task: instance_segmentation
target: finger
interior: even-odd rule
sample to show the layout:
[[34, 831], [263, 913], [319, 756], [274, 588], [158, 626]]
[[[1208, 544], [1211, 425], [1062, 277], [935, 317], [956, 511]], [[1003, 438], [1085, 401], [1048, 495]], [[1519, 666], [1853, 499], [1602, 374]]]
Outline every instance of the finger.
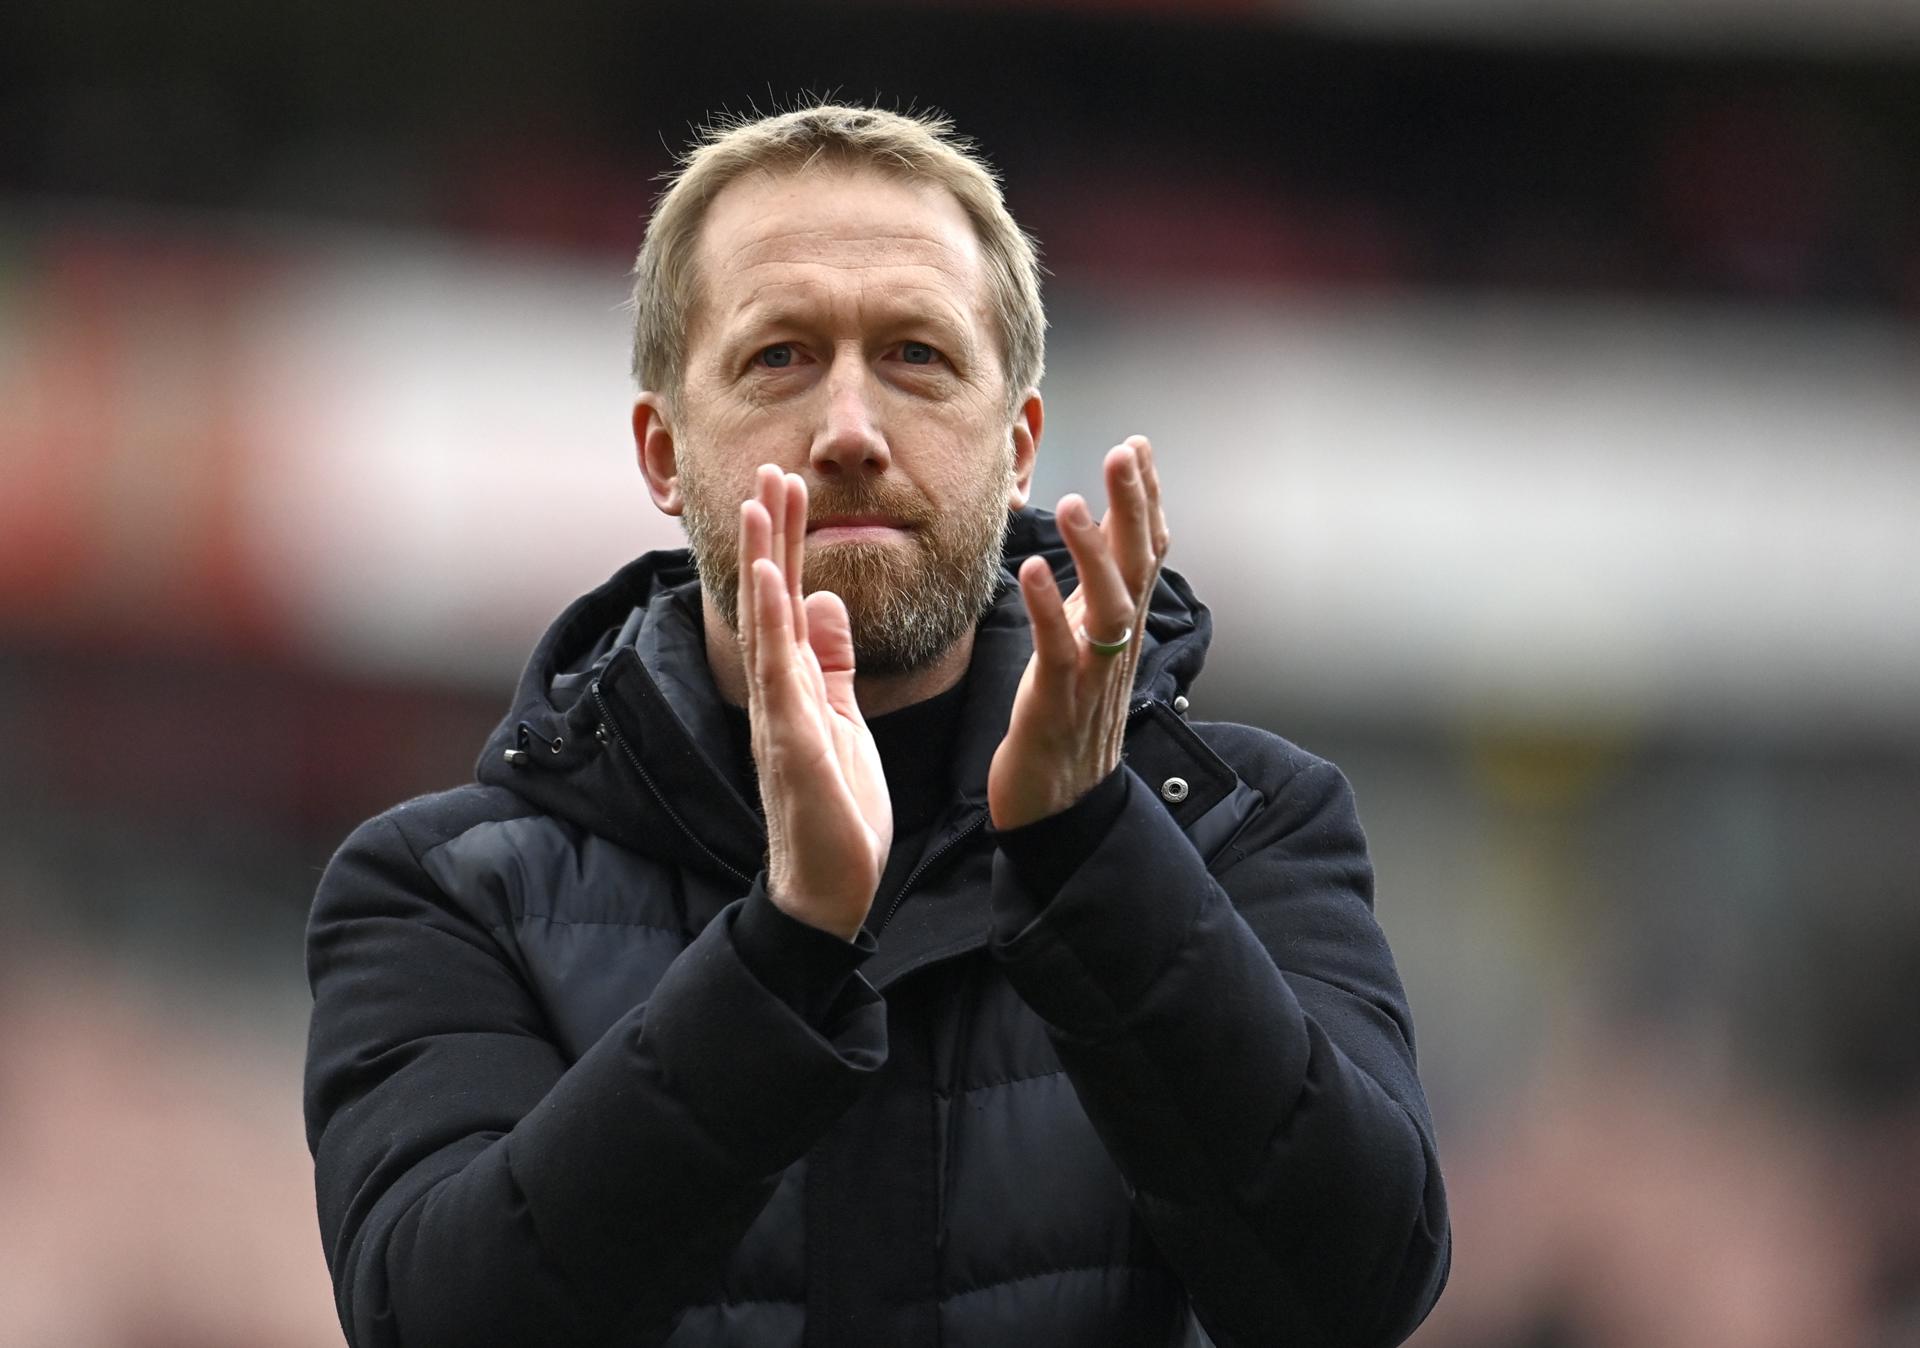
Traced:
[[739, 636], [743, 644], [744, 656], [750, 675], [754, 664], [756, 651], [753, 585], [753, 569], [755, 562], [766, 556], [769, 548], [770, 525], [763, 506], [757, 500], [749, 499], [741, 503], [738, 549], [737, 604], [736, 622]]
[[786, 521], [784, 503], [785, 485], [783, 477], [773, 465], [763, 463], [756, 472], [754, 497], [765, 511], [769, 521], [769, 549], [765, 555], [783, 570]]
[[754, 497], [766, 512], [769, 522], [769, 539], [767, 551], [763, 555], [773, 562], [781, 575], [784, 590], [788, 562], [789, 518], [788, 501], [788, 486], [785, 475], [774, 465], [762, 463], [756, 471]]
[[790, 606], [787, 601], [780, 569], [770, 558], [763, 557], [752, 563], [751, 588], [754, 609], [752, 626], [757, 654], [752, 671], [755, 686], [763, 698], [789, 685], [785, 676], [793, 656]]
[[1095, 525], [1083, 499], [1075, 493], [1061, 499], [1057, 515], [1079, 578], [1079, 590], [1085, 594], [1084, 624], [1090, 637], [1102, 641], [1118, 640], [1123, 632], [1131, 632], [1138, 603], [1129, 591], [1099, 527]]
[[[770, 557], [754, 562], [753, 576], [756, 640], [759, 655], [750, 684], [756, 737], [764, 735], [766, 745], [795, 743], [795, 734], [803, 744], [808, 736], [826, 734], [823, 709], [817, 695], [805, 692], [805, 682], [793, 676], [800, 656], [794, 645], [790, 606], [781, 569]], [[759, 748], [755, 755], [765, 769], [775, 759], [761, 759]]]
[[1019, 569], [1018, 578], [1032, 633], [1040, 681], [1056, 692], [1071, 681], [1079, 662], [1079, 642], [1057, 584], [1045, 560], [1038, 556], [1030, 556]]
[[808, 510], [808, 496], [806, 484], [798, 474], [788, 473], [784, 475], [786, 491], [786, 551], [783, 561], [793, 615], [796, 646], [808, 645], [808, 612], [804, 603], [803, 588], [804, 557]]
[[1156, 565], [1164, 561], [1170, 546], [1170, 534], [1164, 513], [1162, 492], [1150, 442], [1146, 436], [1135, 436], [1128, 439], [1135, 447], [1148, 502], [1151, 551]]
[[1103, 527], [1110, 548], [1120, 568], [1130, 593], [1138, 596], [1152, 569], [1149, 504], [1135, 446], [1129, 442], [1109, 451], [1104, 463], [1104, 476], [1109, 504]]

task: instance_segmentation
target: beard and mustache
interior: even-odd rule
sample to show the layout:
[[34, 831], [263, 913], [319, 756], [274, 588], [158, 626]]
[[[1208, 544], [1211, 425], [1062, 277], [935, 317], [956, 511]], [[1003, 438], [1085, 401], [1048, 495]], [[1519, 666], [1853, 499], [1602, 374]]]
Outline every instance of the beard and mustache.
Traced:
[[[1013, 473], [1010, 454], [995, 473], [986, 473], [965, 498], [937, 506], [897, 482], [809, 483], [810, 518], [880, 516], [897, 522], [906, 529], [903, 541], [834, 543], [806, 550], [802, 579], [804, 592], [831, 591], [847, 604], [857, 668], [863, 674], [898, 675], [929, 667], [982, 618], [996, 594], [1010, 515], [1007, 503]], [[728, 494], [707, 482], [697, 454], [683, 454], [679, 466], [685, 505], [682, 517], [707, 603], [714, 605], [732, 631], [739, 631], [738, 540], [740, 495]]]

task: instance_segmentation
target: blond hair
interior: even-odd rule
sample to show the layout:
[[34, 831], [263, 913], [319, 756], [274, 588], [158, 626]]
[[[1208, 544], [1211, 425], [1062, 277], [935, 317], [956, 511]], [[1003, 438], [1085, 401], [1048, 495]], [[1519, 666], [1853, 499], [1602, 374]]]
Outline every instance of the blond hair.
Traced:
[[946, 188], [964, 209], [979, 239], [987, 271], [990, 304], [998, 329], [1010, 410], [1017, 407], [1027, 389], [1038, 385], [1043, 371], [1045, 319], [1040, 294], [1040, 267], [1035, 244], [1007, 212], [996, 174], [943, 115], [907, 114], [856, 106], [820, 104], [756, 119], [724, 118], [709, 126], [685, 155], [651, 216], [634, 268], [632, 370], [639, 387], [677, 399], [685, 371], [687, 333], [699, 285], [696, 263], [700, 231], [710, 202], [726, 186], [751, 172], [802, 172], [816, 165], [870, 170], [892, 177]]

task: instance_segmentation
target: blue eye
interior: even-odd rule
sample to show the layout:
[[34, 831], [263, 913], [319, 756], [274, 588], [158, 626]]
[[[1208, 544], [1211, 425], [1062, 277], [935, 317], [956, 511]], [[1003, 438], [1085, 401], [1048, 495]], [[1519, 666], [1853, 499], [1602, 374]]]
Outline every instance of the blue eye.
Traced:
[[938, 353], [930, 346], [924, 343], [911, 341], [904, 344], [901, 351], [902, 359], [907, 363], [921, 365], [931, 365], [938, 357]]
[[768, 368], [780, 369], [790, 367], [793, 361], [794, 353], [793, 348], [788, 344], [776, 344], [765, 349], [760, 353], [758, 358], [762, 364]]

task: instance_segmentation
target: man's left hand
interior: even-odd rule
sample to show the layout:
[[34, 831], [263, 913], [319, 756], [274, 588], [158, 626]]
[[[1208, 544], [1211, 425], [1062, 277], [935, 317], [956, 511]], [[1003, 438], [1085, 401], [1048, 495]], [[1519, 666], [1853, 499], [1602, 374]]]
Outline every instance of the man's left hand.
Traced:
[[1135, 435], [1107, 454], [1103, 468], [1110, 508], [1097, 526], [1084, 500], [1075, 493], [1061, 498], [1056, 514], [1080, 582], [1071, 596], [1063, 599], [1044, 557], [1030, 556], [1017, 574], [1033, 632], [1034, 652], [1016, 694], [1007, 735], [994, 755], [987, 784], [993, 826], [1004, 831], [1047, 817], [1071, 806], [1118, 765], [1148, 605], [1170, 541], [1148, 439]]

